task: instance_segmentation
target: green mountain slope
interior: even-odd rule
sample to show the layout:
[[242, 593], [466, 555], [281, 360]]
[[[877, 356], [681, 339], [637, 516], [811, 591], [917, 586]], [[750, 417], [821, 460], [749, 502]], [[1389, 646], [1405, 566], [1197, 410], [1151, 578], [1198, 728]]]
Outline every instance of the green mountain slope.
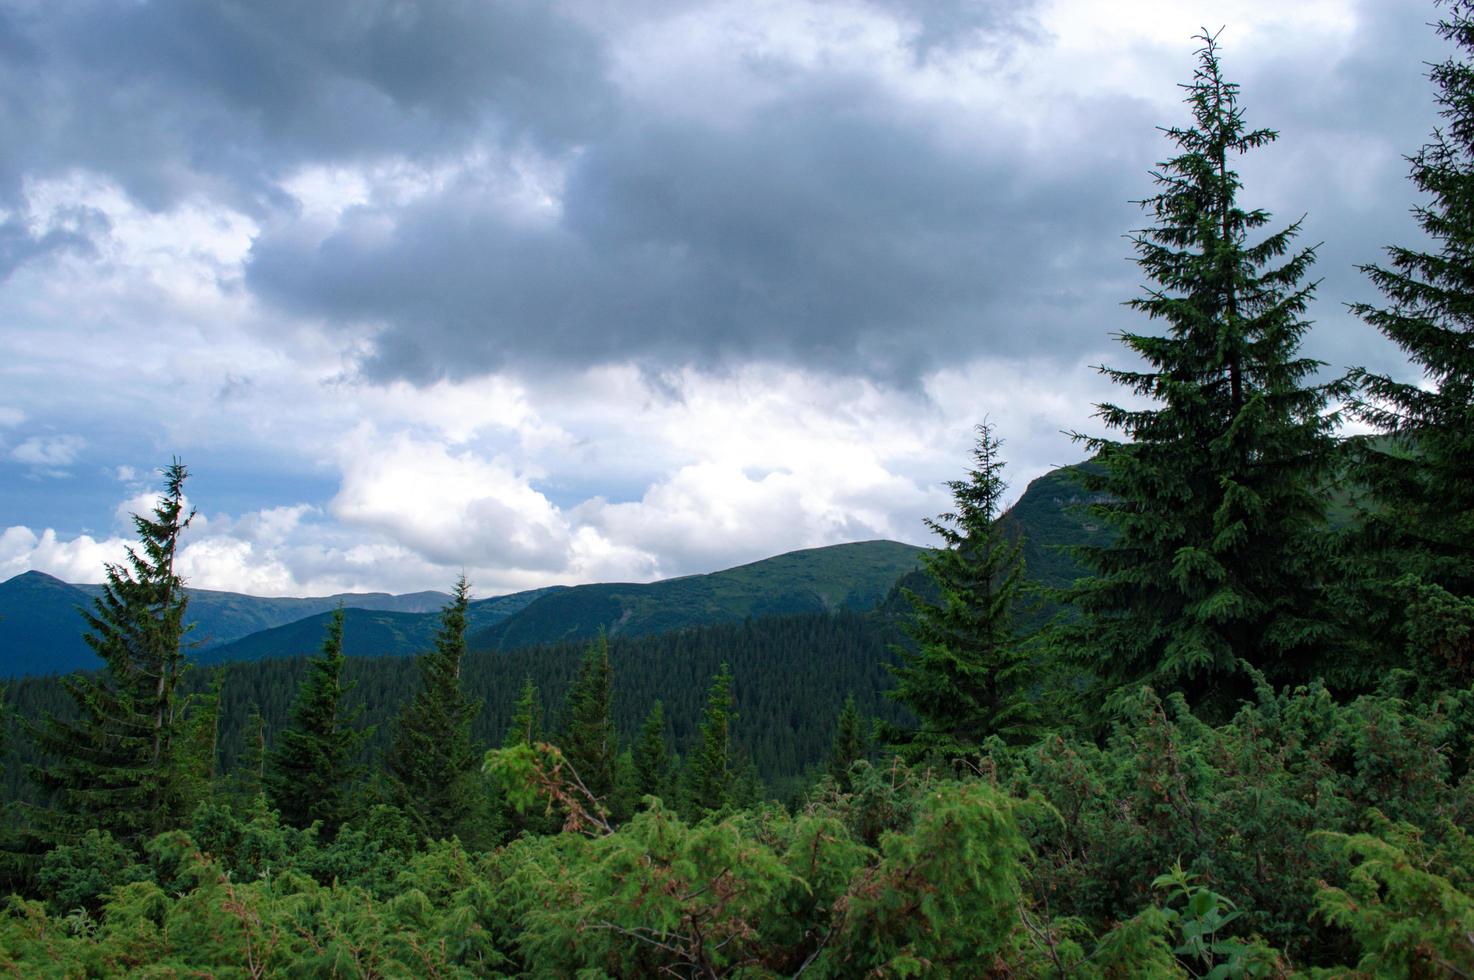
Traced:
[[[204, 648], [225, 644], [260, 631], [277, 627], [319, 614], [329, 613], [341, 603], [345, 608], [406, 613], [428, 613], [439, 609], [449, 598], [448, 594], [434, 591], [397, 595], [385, 593], [347, 593], [321, 597], [300, 598], [282, 597], [258, 597], [238, 593], [188, 588], [190, 599], [187, 618], [192, 625], [191, 640]], [[77, 589], [89, 595], [100, 595], [101, 585], [76, 585]]]
[[[65, 583], [47, 574], [31, 570], [0, 583], [0, 678], [96, 668], [100, 663], [82, 638], [86, 628], [78, 608], [91, 609], [95, 597], [101, 594], [101, 585]], [[207, 652], [226, 643], [312, 616], [325, 615], [342, 603], [346, 608], [395, 612], [406, 615], [427, 613], [439, 609], [450, 596], [434, 591], [395, 596], [384, 593], [353, 593], [311, 598], [271, 598], [208, 590], [189, 589], [190, 601], [186, 618], [197, 658], [207, 660]]]
[[77, 608], [92, 606], [86, 592], [44, 573], [32, 571], [20, 574], [0, 584], [0, 677], [65, 672], [84, 667], [96, 667], [101, 663], [83, 639], [85, 625]]
[[1110, 533], [1086, 513], [1081, 505], [1089, 503], [1089, 496], [1076, 482], [1077, 471], [1095, 464], [1086, 463], [1054, 470], [1031, 481], [1025, 491], [1004, 517], [1003, 522], [1011, 534], [1021, 534], [1024, 539], [1023, 555], [1028, 579], [1049, 588], [1067, 586], [1084, 572], [1065, 550], [1070, 546], [1105, 544]]
[[870, 541], [797, 551], [723, 571], [644, 584], [603, 584], [572, 587], [540, 598], [519, 613], [489, 627], [473, 631], [467, 640], [470, 648], [508, 650], [541, 644], [593, 638], [602, 627], [612, 636], [642, 636], [693, 626], [734, 622], [766, 616], [868, 609], [878, 606], [899, 578], [917, 567], [922, 548], [891, 541]]
[[[723, 571], [645, 584], [600, 584], [527, 592], [473, 603], [470, 642], [473, 649], [511, 650], [538, 644], [585, 640], [604, 628], [612, 636], [641, 636], [701, 625], [737, 622], [766, 616], [869, 609], [881, 604], [900, 579], [924, 589], [924, 576], [917, 575], [921, 548], [892, 541], [871, 541], [798, 551]], [[446, 595], [435, 591], [399, 596], [378, 593], [306, 598], [265, 598], [192, 589], [189, 611], [196, 660], [207, 663], [310, 654], [319, 647], [328, 614], [341, 603], [349, 612], [346, 642], [352, 656], [413, 654], [429, 646]], [[88, 605], [100, 587], [69, 585], [43, 573], [29, 572], [0, 584], [0, 678], [96, 667], [97, 661], [82, 639], [84, 625], [75, 607]], [[1026, 539], [1025, 553], [1030, 579], [1053, 586], [1066, 584], [1080, 572], [1058, 546], [1099, 541], [1104, 532], [1071, 507], [1084, 499], [1066, 467], [1034, 480], [1004, 520]]]
[[[435, 612], [406, 612], [357, 608], [345, 608], [344, 651], [351, 657], [415, 654], [430, 648], [440, 620], [438, 605]], [[196, 651], [193, 657], [202, 664], [315, 654], [321, 647], [328, 621], [333, 614], [329, 610], [284, 625], [256, 632], [230, 643]], [[519, 612], [538, 599], [562, 588], [552, 587], [471, 602], [467, 615], [470, 630], [486, 628]]]

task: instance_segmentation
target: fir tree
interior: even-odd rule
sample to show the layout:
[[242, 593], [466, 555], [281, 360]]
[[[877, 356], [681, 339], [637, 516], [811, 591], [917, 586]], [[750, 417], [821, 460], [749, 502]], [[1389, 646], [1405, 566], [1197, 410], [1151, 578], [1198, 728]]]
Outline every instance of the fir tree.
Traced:
[[469, 603], [469, 588], [464, 576], [456, 584], [451, 601], [444, 607], [434, 649], [417, 659], [422, 686], [395, 721], [393, 740], [385, 763], [393, 801], [409, 814], [421, 834], [430, 839], [444, 839], [456, 834], [466, 835], [483, 796], [478, 777], [480, 755], [472, 744], [469, 728], [482, 703], [470, 700], [462, 690], [461, 669], [465, 651], [466, 610]]
[[1099, 500], [1089, 509], [1115, 533], [1110, 545], [1077, 549], [1077, 556], [1093, 574], [1060, 596], [1080, 614], [1063, 635], [1063, 647], [1096, 675], [1107, 695], [1143, 681], [1226, 711], [1249, 686], [1241, 667], [1248, 662], [1278, 684], [1308, 680], [1315, 672], [1329, 632], [1319, 582], [1320, 552], [1315, 539], [1325, 520], [1322, 487], [1333, 447], [1325, 405], [1335, 386], [1311, 383], [1320, 363], [1297, 354], [1308, 323], [1301, 318], [1314, 287], [1303, 283], [1315, 248], [1291, 249], [1300, 222], [1251, 242], [1250, 235], [1270, 223], [1267, 212], [1242, 208], [1232, 159], [1277, 138], [1272, 129], [1247, 130], [1236, 86], [1222, 77], [1215, 37], [1204, 35], [1194, 80], [1185, 86], [1194, 124], [1165, 131], [1179, 152], [1154, 174], [1160, 192], [1141, 204], [1154, 223], [1133, 236], [1138, 264], [1152, 281], [1128, 306], [1167, 327], [1165, 334], [1123, 333], [1122, 341], [1144, 364], [1144, 370], [1100, 369], [1147, 406], [1100, 404], [1098, 416], [1130, 441], [1081, 436], [1101, 466], [1083, 471], [1082, 482]]
[[542, 739], [542, 712], [540, 696], [531, 676], [524, 677], [523, 689], [514, 707], [512, 721], [503, 741], [504, 747], [512, 747], [516, 745], [533, 745]]
[[905, 593], [914, 610], [906, 628], [916, 648], [901, 650], [901, 663], [891, 669], [897, 683], [887, 696], [909, 708], [920, 720], [919, 729], [886, 729], [904, 756], [916, 760], [933, 752], [951, 758], [976, 751], [984, 739], [995, 734], [1015, 743], [1027, 740], [1038, 724], [1035, 700], [1028, 688], [1032, 678], [1030, 657], [1014, 633], [1012, 612], [1023, 587], [1022, 542], [1008, 540], [998, 521], [1006, 485], [1001, 477], [1000, 444], [987, 423], [979, 426], [968, 479], [948, 482], [957, 509], [925, 524], [942, 538], [944, 547], [924, 555], [923, 562], [938, 595], [934, 601], [908, 588]]
[[864, 721], [857, 708], [853, 694], [849, 694], [838, 719], [835, 737], [826, 761], [826, 770], [843, 792], [851, 790], [851, 779], [850, 770], [855, 762], [865, 757], [868, 750], [868, 741]]
[[1430, 75], [1445, 124], [1411, 160], [1411, 180], [1429, 202], [1413, 210], [1434, 251], [1391, 246], [1388, 265], [1361, 267], [1391, 305], [1354, 304], [1351, 309], [1404, 351], [1422, 373], [1421, 384], [1361, 369], [1351, 372], [1360, 392], [1352, 411], [1391, 438], [1362, 444], [1358, 476], [1373, 492], [1374, 504], [1364, 516], [1366, 548], [1355, 559], [1380, 597], [1358, 612], [1358, 621], [1404, 631], [1403, 639], [1440, 645], [1438, 633], [1453, 641], [1440, 650], [1415, 652], [1424, 666], [1451, 671], [1463, 683], [1474, 677], [1474, 439], [1474, 59], [1474, 3], [1455, 0], [1438, 26], [1438, 34], [1461, 48], [1461, 55], [1433, 66]]
[[218, 772], [221, 706], [225, 679], [225, 670], [218, 667], [211, 671], [208, 687], [187, 698], [187, 714], [180, 734], [177, 754], [183, 812], [189, 812], [197, 804], [211, 797], [215, 791]]
[[106, 831], [121, 842], [136, 844], [180, 823], [189, 805], [188, 780], [177, 757], [185, 719], [177, 690], [187, 664], [182, 646], [187, 595], [174, 566], [180, 537], [194, 516], [186, 512], [183, 487], [189, 471], [177, 459], [163, 471], [166, 487], [151, 516], [133, 515], [140, 546], [128, 549], [125, 565], [107, 564], [105, 581], [93, 611], [82, 613], [89, 630], [86, 640], [105, 664], [99, 673], [71, 675], [63, 683], [79, 712], [76, 721], [50, 717], [34, 731], [39, 748], [55, 762], [33, 771], [40, 784], [55, 795], [53, 836], [69, 840], [92, 828]]
[[633, 760], [635, 771], [636, 793], [638, 797], [651, 796], [660, 797], [664, 795], [670, 778], [671, 760], [666, 740], [666, 724], [663, 706], [661, 700], [656, 700], [641, 726], [634, 748]]
[[266, 734], [266, 724], [258, 706], [254, 704], [243, 728], [241, 750], [227, 777], [227, 793], [232, 805], [248, 811], [265, 804], [266, 782], [266, 762], [269, 755]]
[[362, 773], [362, 767], [352, 763], [362, 742], [370, 733], [353, 728], [359, 712], [344, 713], [342, 701], [349, 689], [341, 680], [346, 657], [343, 652], [344, 609], [340, 606], [331, 617], [320, 656], [310, 660], [291, 712], [291, 725], [281, 732], [265, 763], [266, 787], [269, 799], [287, 824], [303, 828], [319, 820], [329, 836], [350, 816], [349, 789]]
[[689, 811], [696, 817], [720, 811], [730, 803], [733, 783], [731, 733], [730, 729], [735, 717], [731, 690], [732, 674], [724, 663], [711, 685], [699, 733], [699, 743], [689, 760], [686, 775], [686, 797]]
[[607, 638], [601, 630], [596, 642], [590, 644], [581, 663], [578, 674], [567, 696], [566, 710], [568, 730], [563, 740], [564, 754], [579, 775], [584, 785], [596, 798], [606, 799], [614, 788], [617, 744], [612, 712], [612, 677]]

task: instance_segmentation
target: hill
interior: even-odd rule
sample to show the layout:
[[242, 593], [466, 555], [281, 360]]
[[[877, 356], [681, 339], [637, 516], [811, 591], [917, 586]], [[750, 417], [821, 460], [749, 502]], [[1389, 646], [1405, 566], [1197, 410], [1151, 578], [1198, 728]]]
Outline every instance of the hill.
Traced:
[[100, 662], [82, 637], [85, 625], [77, 609], [91, 606], [91, 600], [85, 592], [45, 573], [31, 571], [16, 576], [0, 584], [0, 677], [56, 673], [97, 666]]
[[[415, 654], [430, 648], [440, 620], [438, 604], [433, 612], [408, 612], [345, 607], [344, 648], [346, 655], [354, 657]], [[235, 641], [195, 652], [195, 659], [202, 664], [313, 654], [321, 647], [332, 611], [309, 616], [284, 625], [256, 632]], [[475, 601], [467, 608], [468, 628], [472, 630], [486, 628], [517, 613], [547, 594], [560, 591], [563, 587], [551, 587]]]
[[[892, 541], [871, 541], [797, 551], [726, 570], [651, 583], [596, 584], [519, 593], [472, 603], [469, 641], [473, 649], [510, 650], [538, 644], [585, 640], [604, 628], [612, 636], [650, 635], [676, 629], [778, 615], [870, 609], [880, 604], [904, 576], [908, 585], [925, 588], [918, 571], [921, 548]], [[235, 593], [192, 589], [189, 610], [195, 659], [205, 664], [311, 653], [319, 648], [328, 615], [341, 603], [349, 611], [345, 639], [349, 655], [405, 655], [427, 648], [447, 594], [432, 591], [403, 595], [353, 593], [311, 598], [262, 598]], [[24, 676], [96, 667], [98, 662], [82, 638], [84, 627], [76, 607], [88, 607], [101, 586], [68, 584], [43, 573], [27, 572], [0, 584], [0, 676]], [[1104, 532], [1071, 506], [1084, 500], [1067, 466], [1033, 480], [1004, 520], [1024, 538], [1029, 578], [1050, 586], [1064, 585], [1079, 571], [1059, 546], [1097, 541]]]
[[922, 548], [893, 541], [868, 541], [797, 551], [722, 571], [643, 584], [624, 583], [575, 586], [542, 597], [519, 613], [468, 636], [470, 649], [510, 650], [534, 645], [589, 639], [603, 629], [611, 636], [642, 636], [695, 626], [736, 622], [751, 618], [805, 613], [867, 610], [879, 605], [900, 577], [917, 568]]
[[[29, 571], [0, 583], [0, 676], [24, 676], [95, 668], [101, 664], [83, 638], [86, 627], [78, 609], [92, 609], [93, 599], [101, 593], [101, 585], [66, 583], [43, 572]], [[297, 598], [258, 597], [223, 591], [188, 589], [190, 600], [186, 617], [197, 658], [205, 661], [209, 650], [256, 633], [329, 612], [341, 604], [346, 608], [422, 615], [439, 609], [450, 597], [436, 591], [399, 595], [383, 593], [347, 593], [323, 597]]]

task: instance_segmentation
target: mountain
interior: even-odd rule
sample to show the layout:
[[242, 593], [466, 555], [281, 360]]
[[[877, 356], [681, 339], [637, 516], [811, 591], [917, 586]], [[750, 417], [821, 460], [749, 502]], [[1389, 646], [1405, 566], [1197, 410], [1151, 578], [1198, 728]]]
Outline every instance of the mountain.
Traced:
[[[92, 609], [94, 598], [101, 594], [102, 585], [66, 583], [42, 572], [29, 571], [0, 583], [0, 676], [20, 676], [94, 668], [101, 664], [83, 638], [86, 627], [78, 609]], [[197, 659], [207, 659], [202, 654], [231, 641], [320, 614], [326, 614], [338, 607], [422, 615], [439, 609], [450, 598], [447, 594], [430, 591], [397, 596], [384, 593], [352, 593], [310, 598], [268, 598], [221, 591], [188, 589], [190, 600], [186, 616]]]
[[[525, 592], [472, 603], [469, 642], [472, 649], [509, 650], [539, 644], [587, 640], [603, 628], [612, 636], [644, 636], [693, 626], [736, 622], [769, 616], [872, 608], [881, 603], [903, 576], [909, 586], [925, 589], [925, 576], [919, 572], [920, 547], [889, 541], [871, 541], [797, 551], [718, 572], [649, 583], [597, 584]], [[309, 654], [319, 649], [329, 613], [341, 603], [347, 611], [345, 643], [351, 656], [413, 654], [429, 647], [446, 594], [432, 591], [399, 596], [377, 593], [304, 598], [262, 598], [234, 593], [192, 589], [189, 609], [195, 660], [210, 663]], [[82, 639], [84, 625], [75, 607], [89, 607], [100, 586], [66, 584], [44, 573], [28, 572], [0, 584], [0, 678], [96, 667], [98, 661]], [[1107, 532], [1071, 506], [1084, 502], [1084, 494], [1073, 481], [1071, 466], [1034, 479], [1003, 520], [1024, 538], [1029, 578], [1050, 586], [1067, 585], [1080, 571], [1059, 546], [1100, 542]]]
[[923, 548], [891, 541], [869, 541], [797, 551], [722, 571], [643, 584], [625, 583], [575, 586], [542, 597], [521, 612], [467, 637], [470, 649], [508, 650], [534, 645], [592, 638], [603, 628], [610, 636], [640, 636], [693, 626], [725, 623], [766, 616], [871, 609], [881, 602], [899, 578], [916, 568]]
[[0, 677], [66, 672], [82, 667], [96, 667], [100, 662], [83, 639], [85, 624], [78, 611], [78, 607], [91, 608], [91, 600], [86, 592], [45, 573], [30, 570], [0, 584]]
[[[346, 655], [353, 657], [414, 654], [431, 648], [440, 620], [439, 610], [448, 599], [446, 595], [432, 612], [408, 612], [362, 608], [345, 608], [343, 645]], [[233, 642], [198, 651], [193, 655], [198, 663], [207, 664], [278, 657], [315, 654], [321, 647], [330, 615], [330, 611], [306, 617], [285, 625], [253, 633]], [[564, 587], [551, 587], [471, 602], [467, 610], [468, 630], [487, 628], [519, 612], [538, 599]]]
[[[189, 637], [203, 649], [225, 644], [260, 631], [280, 626], [322, 613], [329, 613], [341, 604], [344, 608], [410, 613], [425, 613], [439, 610], [451, 598], [445, 593], [430, 591], [401, 595], [382, 593], [346, 593], [322, 597], [294, 598], [259, 597], [230, 592], [196, 589], [186, 589], [190, 599], [186, 618], [193, 626]], [[77, 589], [90, 596], [101, 595], [102, 585], [75, 585]]]
[[1050, 587], [1067, 586], [1085, 572], [1064, 549], [1076, 545], [1102, 545], [1109, 541], [1110, 531], [1082, 508], [1093, 499], [1077, 482], [1078, 471], [1097, 466], [1092, 462], [1053, 470], [1031, 481], [1024, 493], [1003, 517], [1003, 525], [1011, 533], [1023, 535], [1023, 555], [1027, 577], [1033, 582]]
[[[602, 627], [612, 636], [640, 636], [687, 627], [734, 622], [771, 615], [870, 609], [878, 604], [901, 575], [916, 567], [921, 549], [896, 542], [874, 541], [799, 551], [718, 572], [642, 584], [599, 584], [538, 590], [473, 602], [468, 610], [468, 646], [474, 650], [500, 650], [593, 638]], [[347, 610], [343, 640], [348, 656], [409, 655], [428, 649], [439, 622], [438, 612], [419, 616], [396, 613]], [[201, 663], [256, 659], [312, 653], [320, 647], [328, 614], [322, 614], [195, 654]]]

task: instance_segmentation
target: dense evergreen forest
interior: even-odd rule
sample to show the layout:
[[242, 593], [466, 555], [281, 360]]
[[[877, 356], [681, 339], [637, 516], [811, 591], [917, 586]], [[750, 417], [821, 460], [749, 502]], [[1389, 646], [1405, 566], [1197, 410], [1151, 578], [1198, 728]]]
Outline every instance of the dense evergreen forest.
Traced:
[[[771, 617], [608, 641], [613, 673], [613, 718], [620, 733], [634, 733], [657, 699], [662, 702], [668, 743], [682, 755], [694, 744], [710, 678], [727, 662], [736, 678], [737, 743], [775, 796], [784, 799], [812, 780], [804, 772], [822, 765], [841, 706], [852, 692], [865, 717], [898, 721], [909, 716], [905, 709], [880, 695], [889, 685], [886, 664], [895, 658], [890, 648], [899, 638], [895, 602], [877, 611]], [[471, 725], [477, 744], [497, 744], [510, 724], [525, 680], [530, 678], [539, 694], [539, 708], [555, 727], [587, 644], [566, 643], [501, 652], [467, 652], [462, 675], [467, 692], [484, 703]], [[223, 772], [235, 769], [245, 753], [258, 715], [269, 743], [287, 725], [293, 700], [309, 665], [306, 658], [278, 658], [230, 664], [217, 669], [222, 688], [218, 719], [218, 764]], [[345, 710], [362, 712], [362, 723], [373, 730], [362, 747], [362, 762], [375, 758], [388, 744], [388, 721], [419, 684], [414, 667], [401, 657], [349, 657], [343, 667]], [[23, 737], [23, 719], [74, 715], [74, 706], [60, 678], [42, 677], [10, 681], [11, 731], [3, 776], [4, 799], [39, 801], [37, 788], [26, 772], [40, 760], [31, 741]], [[203, 692], [217, 677], [217, 670], [195, 668], [182, 681], [186, 696]]]
[[[1041, 595], [1022, 573], [1028, 549], [1001, 521], [1001, 436], [985, 423], [919, 580], [880, 613], [785, 617], [646, 638], [468, 656], [466, 582], [459, 582], [413, 672], [343, 656], [343, 616], [330, 617], [315, 658], [188, 672], [182, 626], [188, 598], [173, 567], [188, 473], [176, 460], [156, 511], [136, 517], [138, 544], [82, 625], [105, 670], [12, 690], [10, 801], [4, 826], [0, 968], [17, 976], [1142, 977], [1434, 977], [1474, 975], [1474, 426], [1474, 1], [1451, 0], [1437, 29], [1460, 53], [1430, 73], [1446, 125], [1410, 159], [1425, 242], [1364, 269], [1385, 300], [1354, 311], [1408, 354], [1421, 384], [1354, 368], [1342, 375], [1301, 355], [1315, 256], [1288, 227], [1243, 204], [1234, 161], [1277, 135], [1248, 125], [1212, 37], [1204, 37], [1186, 97], [1191, 123], [1164, 130], [1170, 146], [1133, 241], [1143, 280], [1124, 367], [1104, 368], [1123, 396], [1096, 409], [1109, 435], [1081, 437], [1094, 463], [1076, 470], [1085, 518], [1103, 531], [1072, 552], [1084, 574]], [[1342, 416], [1368, 423], [1380, 437], [1337, 439]]]

